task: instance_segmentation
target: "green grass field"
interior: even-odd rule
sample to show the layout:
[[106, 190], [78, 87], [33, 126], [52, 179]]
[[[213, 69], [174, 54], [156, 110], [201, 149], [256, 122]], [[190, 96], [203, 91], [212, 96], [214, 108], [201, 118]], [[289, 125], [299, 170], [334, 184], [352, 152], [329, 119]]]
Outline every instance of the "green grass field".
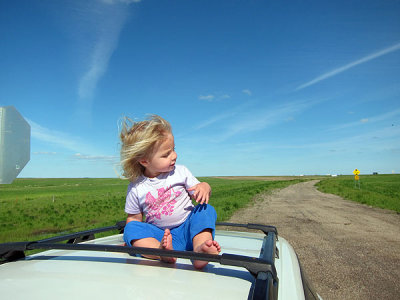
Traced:
[[[38, 240], [59, 234], [79, 231], [99, 227], [113, 225], [118, 221], [124, 220], [126, 216], [124, 210], [125, 198], [128, 181], [119, 179], [18, 179], [9, 185], [0, 185], [0, 243], [13, 241]], [[210, 203], [216, 208], [218, 215], [218, 221], [225, 221], [232, 215], [234, 211], [249, 204], [257, 193], [285, 187], [300, 180], [282, 181], [241, 180], [235, 180], [212, 178], [200, 178], [200, 180], [208, 182], [212, 187], [212, 196]]]
[[400, 175], [397, 174], [393, 175], [360, 175], [360, 189], [354, 179], [354, 176], [343, 176], [335, 177], [323, 180], [318, 183], [317, 186], [320, 191], [326, 193], [330, 193], [338, 195], [346, 199], [355, 201], [372, 206], [393, 210], [400, 213]]
[[[0, 185], [0, 243], [14, 241], [37, 240], [63, 233], [69, 233], [99, 227], [112, 225], [126, 218], [124, 210], [125, 198], [128, 181], [119, 179], [18, 179], [9, 185]], [[345, 198], [369, 205], [389, 209], [400, 212], [400, 175], [377, 175], [361, 176], [360, 189], [354, 185], [354, 176], [341, 176], [334, 178], [323, 178], [317, 186], [323, 192], [336, 194]], [[284, 187], [302, 181], [297, 179], [293, 180], [265, 181], [254, 178], [247, 180], [211, 178], [199, 178], [211, 184], [213, 192], [210, 202], [216, 209], [218, 214], [218, 221], [226, 221], [237, 210], [251, 204], [256, 194]]]

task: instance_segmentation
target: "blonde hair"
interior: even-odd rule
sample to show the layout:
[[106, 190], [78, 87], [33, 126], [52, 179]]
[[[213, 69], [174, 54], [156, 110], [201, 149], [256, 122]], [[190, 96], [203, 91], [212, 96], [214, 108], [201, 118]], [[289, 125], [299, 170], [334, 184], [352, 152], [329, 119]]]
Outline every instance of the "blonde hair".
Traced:
[[141, 159], [151, 156], [154, 148], [158, 143], [163, 141], [168, 133], [172, 133], [172, 129], [170, 123], [158, 115], [150, 115], [148, 119], [140, 122], [135, 122], [128, 118], [123, 119], [122, 128], [120, 132], [120, 138], [122, 142], [120, 156], [121, 154], [121, 163], [123, 170], [123, 176], [130, 180], [132, 182], [136, 180], [144, 171], [144, 167], [139, 163]]

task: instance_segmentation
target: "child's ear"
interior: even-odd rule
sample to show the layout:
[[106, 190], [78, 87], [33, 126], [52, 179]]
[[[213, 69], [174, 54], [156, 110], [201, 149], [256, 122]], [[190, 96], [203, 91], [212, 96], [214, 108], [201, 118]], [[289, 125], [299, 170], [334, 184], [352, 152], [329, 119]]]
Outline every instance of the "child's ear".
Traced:
[[142, 166], [146, 168], [148, 165], [149, 164], [147, 159], [143, 159], [139, 160], [139, 162]]

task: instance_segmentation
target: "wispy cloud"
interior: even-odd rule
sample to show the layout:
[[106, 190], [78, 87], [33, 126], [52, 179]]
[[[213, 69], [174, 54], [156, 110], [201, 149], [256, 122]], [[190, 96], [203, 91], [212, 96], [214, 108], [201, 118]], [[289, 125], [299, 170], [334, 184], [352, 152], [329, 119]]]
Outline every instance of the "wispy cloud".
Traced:
[[330, 129], [330, 131], [339, 130], [363, 125], [376, 123], [378, 122], [385, 121], [394, 122], [393, 118], [399, 115], [400, 115], [400, 109], [397, 109], [383, 114], [367, 117], [356, 121], [343, 124], [334, 127]]
[[300, 90], [313, 85], [319, 82], [329, 78], [335, 76], [352, 68], [356, 66], [370, 61], [377, 58], [395, 51], [400, 50], [400, 43], [398, 43], [392, 46], [381, 50], [366, 56], [341, 67], [335, 69], [331, 71], [321, 75], [312, 80], [301, 85], [296, 88], [296, 90]]
[[291, 150], [292, 149], [310, 149], [318, 151], [341, 152], [345, 151], [354, 152], [354, 145], [367, 148], [373, 148], [377, 150], [390, 149], [398, 149], [400, 146], [400, 128], [389, 126], [383, 128], [358, 134], [354, 134], [344, 137], [336, 138], [332, 138], [329, 134], [326, 141], [317, 141], [313, 138], [306, 139], [303, 137], [300, 139], [292, 141], [286, 144], [280, 144], [267, 142], [263, 143], [258, 143], [255, 145], [252, 143], [246, 143], [242, 145], [238, 145], [238, 148], [249, 149], [253, 150], [252, 147], [254, 147], [256, 151], [262, 150], [273, 149]]
[[252, 92], [248, 89], [243, 89], [242, 91], [243, 93], [248, 95], [251, 96], [252, 94]]
[[114, 51], [117, 47], [120, 33], [127, 18], [128, 12], [122, 3], [128, 4], [132, 1], [121, 1], [104, 0], [100, 1], [92, 1], [91, 4], [81, 8], [81, 18], [85, 18], [84, 25], [91, 24], [90, 28], [86, 28], [93, 37], [83, 42], [92, 44], [85, 48], [92, 49], [88, 56], [89, 56], [87, 68], [79, 82], [78, 94], [81, 99], [91, 99], [93, 95], [99, 80], [104, 75], [107, 70], [110, 58]]
[[237, 106], [229, 109], [217, 115], [212, 116], [209, 118], [205, 120], [193, 128], [196, 130], [211, 126], [212, 125], [221, 121], [235, 117], [240, 114], [244, 111], [254, 106], [254, 102], [246, 102], [239, 105]]
[[141, 2], [141, 0], [99, 0], [102, 2], [108, 4], [114, 4], [121, 3], [128, 4]]
[[232, 98], [231, 97], [231, 96], [227, 94], [224, 94], [219, 97], [221, 100], [226, 99]]
[[208, 134], [211, 140], [214, 140], [219, 142], [240, 134], [244, 134], [265, 129], [265, 128], [294, 120], [294, 117], [300, 114], [313, 106], [326, 100], [308, 100], [306, 101], [294, 101], [278, 106], [267, 108], [260, 108], [260, 106], [253, 102], [247, 102], [240, 105], [220, 114], [213, 116], [199, 124], [194, 129], [196, 130], [208, 127], [212, 127], [215, 135]]
[[[82, 139], [78, 137], [74, 137], [64, 132], [46, 128], [40, 125], [33, 121], [28, 119], [27, 120], [31, 127], [31, 134], [32, 138], [42, 141], [49, 145], [58, 147], [75, 152], [94, 153], [93, 147], [85, 143]], [[53, 154], [54, 152], [45, 151], [43, 152], [37, 152], [37, 154]]]
[[234, 116], [237, 113], [233, 112], [225, 112], [225, 113], [218, 115], [212, 117], [208, 119], [197, 125], [194, 129], [197, 130], [207, 127], [215, 123], [223, 120]]
[[129, 11], [128, 7], [130, 4], [140, 2], [140, 0], [91, 0], [84, 2], [72, 2], [74, 7], [71, 13], [69, 21], [71, 29], [74, 31], [74, 36], [80, 36], [78, 47], [79, 51], [82, 55], [84, 69], [79, 79], [78, 90], [79, 102], [78, 113], [83, 116], [89, 116], [91, 111], [94, 97], [99, 82], [106, 72], [111, 58], [118, 45], [120, 34], [129, 16]]
[[56, 152], [52, 152], [41, 151], [37, 152], [33, 152], [32, 154], [37, 155], [55, 155], [58, 153]]
[[266, 108], [254, 110], [241, 115], [240, 118], [236, 118], [232, 123], [228, 125], [227, 130], [220, 138], [222, 140], [226, 139], [238, 134], [242, 134], [262, 130], [268, 127], [275, 126], [275, 125], [293, 120], [295, 116], [300, 114], [311, 107], [320, 103], [325, 100], [308, 100], [306, 101], [294, 101], [278, 106], [270, 108]]
[[208, 94], [206, 95], [200, 95], [198, 98], [199, 100], [213, 102], [211, 101], [218, 100], [223, 100], [231, 98], [231, 96], [227, 94], [217, 95], [212, 94]]
[[74, 159], [92, 161], [101, 161], [113, 163], [117, 163], [119, 159], [119, 157], [117, 156], [97, 155], [84, 155], [80, 153], [75, 153], [73, 156]]
[[375, 151], [380, 151], [384, 150], [397, 149], [400, 147], [400, 128], [389, 126], [387, 126], [380, 129], [369, 131], [359, 134], [353, 135], [346, 137], [325, 142], [317, 143], [312, 143], [299, 145], [296, 147], [309, 148], [314, 148], [312, 149], [320, 148], [333, 150], [338, 151], [354, 151], [354, 145], [358, 145], [360, 148], [369, 149]]
[[206, 95], [201, 95], [197, 98], [200, 100], [211, 101], [215, 99], [215, 96], [210, 94]]

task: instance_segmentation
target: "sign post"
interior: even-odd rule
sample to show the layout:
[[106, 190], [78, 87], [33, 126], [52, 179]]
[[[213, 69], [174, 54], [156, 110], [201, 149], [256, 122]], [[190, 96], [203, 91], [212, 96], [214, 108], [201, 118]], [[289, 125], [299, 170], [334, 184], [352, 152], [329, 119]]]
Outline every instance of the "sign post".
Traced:
[[354, 186], [355, 188], [358, 184], [358, 189], [360, 189], [360, 180], [359, 176], [360, 172], [358, 169], [355, 169], [353, 172], [354, 176], [355, 174], [354, 181]]
[[30, 159], [30, 136], [31, 130], [30, 126], [18, 111], [12, 106], [7, 106], [3, 107], [0, 107], [0, 184], [10, 184], [17, 176], [28, 162]]

